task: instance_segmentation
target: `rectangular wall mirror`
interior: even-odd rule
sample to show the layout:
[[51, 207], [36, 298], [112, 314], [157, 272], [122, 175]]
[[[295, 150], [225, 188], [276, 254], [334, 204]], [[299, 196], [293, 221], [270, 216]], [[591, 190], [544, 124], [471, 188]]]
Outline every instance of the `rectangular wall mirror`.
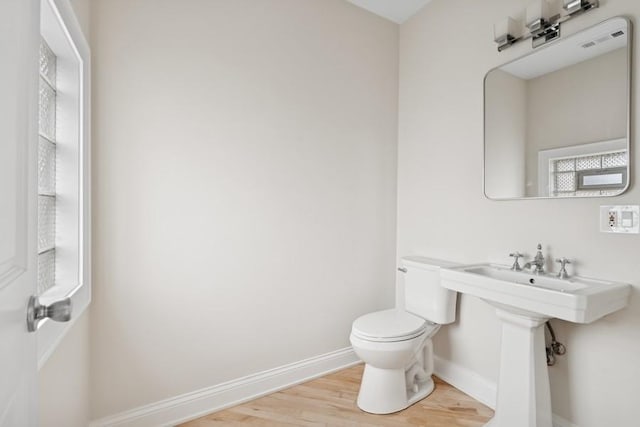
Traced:
[[629, 185], [631, 38], [631, 23], [626, 18], [616, 17], [541, 48], [532, 53], [489, 71], [484, 80], [484, 111], [485, 119], [484, 142], [484, 193], [490, 199], [501, 199], [615, 196], [624, 192]]

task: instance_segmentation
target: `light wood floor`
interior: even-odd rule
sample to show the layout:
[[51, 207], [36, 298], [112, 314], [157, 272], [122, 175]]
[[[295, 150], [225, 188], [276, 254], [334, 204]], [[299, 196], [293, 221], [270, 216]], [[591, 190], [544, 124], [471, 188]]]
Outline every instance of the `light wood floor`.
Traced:
[[364, 365], [359, 365], [308, 382], [183, 424], [179, 427], [205, 427], [229, 425], [278, 426], [401, 426], [448, 427], [480, 427], [494, 415], [492, 410], [444, 382], [436, 378], [435, 391], [428, 397], [401, 412], [387, 415], [374, 415], [363, 412], [358, 409], [355, 402]]

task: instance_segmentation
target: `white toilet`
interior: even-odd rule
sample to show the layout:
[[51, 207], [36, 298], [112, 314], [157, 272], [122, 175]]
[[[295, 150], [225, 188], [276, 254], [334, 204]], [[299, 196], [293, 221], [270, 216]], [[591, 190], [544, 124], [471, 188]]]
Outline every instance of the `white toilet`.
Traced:
[[449, 262], [419, 257], [406, 257], [401, 260], [401, 268], [404, 278], [399, 284], [397, 299], [403, 307], [366, 314], [360, 317], [353, 322], [350, 340], [355, 353], [365, 362], [365, 368], [357, 401], [359, 408], [369, 413], [384, 414], [400, 411], [429, 395], [435, 386], [431, 377], [433, 371], [433, 354], [431, 337], [438, 331], [441, 325], [455, 322], [457, 293], [440, 286], [440, 268], [454, 266]]

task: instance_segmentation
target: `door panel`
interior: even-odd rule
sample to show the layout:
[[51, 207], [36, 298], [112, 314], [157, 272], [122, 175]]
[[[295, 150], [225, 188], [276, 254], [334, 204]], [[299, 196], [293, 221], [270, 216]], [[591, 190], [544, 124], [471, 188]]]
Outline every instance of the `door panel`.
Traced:
[[0, 427], [36, 426], [37, 418], [35, 385], [36, 381], [36, 335], [27, 333], [26, 320], [26, 308], [29, 297], [35, 293], [36, 275], [36, 210], [37, 178], [36, 162], [37, 134], [37, 85], [39, 18], [39, 0], [3, 0], [0, 4], [0, 277], [0, 398]]

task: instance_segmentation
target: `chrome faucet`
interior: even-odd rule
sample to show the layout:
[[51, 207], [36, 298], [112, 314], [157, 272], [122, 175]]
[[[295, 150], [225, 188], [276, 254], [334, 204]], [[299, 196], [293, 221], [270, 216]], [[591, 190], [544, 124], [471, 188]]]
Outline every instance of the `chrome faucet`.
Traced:
[[526, 269], [531, 269], [534, 274], [544, 274], [544, 268], [545, 260], [544, 256], [541, 251], [542, 247], [540, 243], [537, 246], [537, 252], [533, 260], [525, 264], [523, 268]]
[[567, 272], [566, 268], [566, 264], [571, 264], [571, 262], [569, 259], [562, 257], [564, 258], [560, 258], [556, 259], [556, 262], [560, 263], [561, 267], [559, 272], [557, 275], [558, 278], [563, 279], [567, 279], [569, 278], [569, 274]]
[[522, 269], [519, 263], [519, 258], [521, 258], [524, 256], [521, 253], [516, 251], [517, 252], [510, 253], [509, 256], [514, 258], [514, 261], [511, 270], [516, 271], [521, 271]]

